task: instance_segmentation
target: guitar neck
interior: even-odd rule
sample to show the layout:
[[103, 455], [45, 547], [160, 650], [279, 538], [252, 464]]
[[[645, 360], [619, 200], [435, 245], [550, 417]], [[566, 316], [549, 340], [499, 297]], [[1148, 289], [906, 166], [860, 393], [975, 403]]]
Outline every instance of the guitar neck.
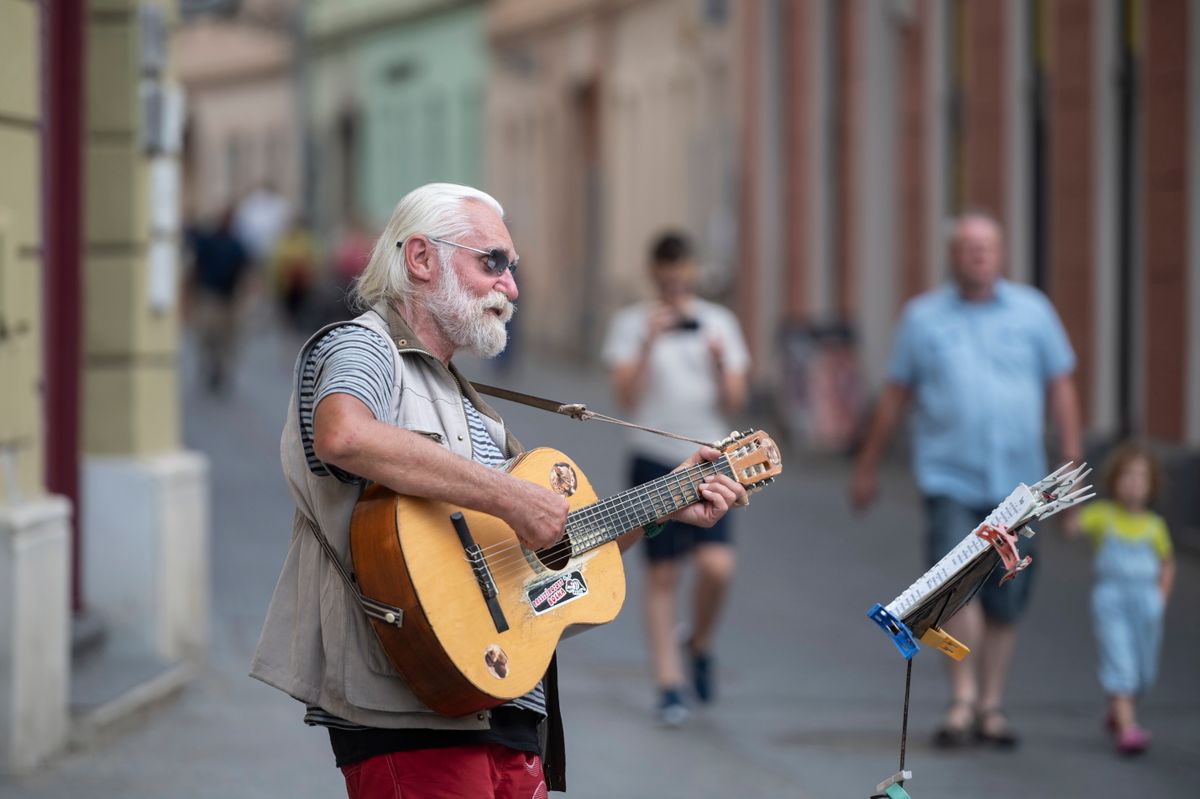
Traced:
[[723, 456], [714, 462], [706, 462], [683, 469], [576, 510], [568, 515], [566, 531], [571, 543], [573, 556], [581, 554], [611, 541], [628, 532], [702, 500], [699, 488], [706, 477], [722, 474], [736, 479], [728, 457]]

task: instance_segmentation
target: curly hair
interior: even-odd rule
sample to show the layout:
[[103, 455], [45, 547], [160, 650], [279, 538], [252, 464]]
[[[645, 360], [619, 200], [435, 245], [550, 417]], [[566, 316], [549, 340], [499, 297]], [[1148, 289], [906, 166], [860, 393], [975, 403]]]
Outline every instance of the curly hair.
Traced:
[[1102, 484], [1105, 494], [1109, 497], [1115, 497], [1116, 485], [1121, 475], [1131, 462], [1141, 459], [1147, 463], [1150, 473], [1150, 483], [1148, 503], [1152, 503], [1158, 499], [1163, 485], [1162, 467], [1150, 447], [1141, 441], [1126, 441], [1115, 448], [1106, 460], [1102, 476]]

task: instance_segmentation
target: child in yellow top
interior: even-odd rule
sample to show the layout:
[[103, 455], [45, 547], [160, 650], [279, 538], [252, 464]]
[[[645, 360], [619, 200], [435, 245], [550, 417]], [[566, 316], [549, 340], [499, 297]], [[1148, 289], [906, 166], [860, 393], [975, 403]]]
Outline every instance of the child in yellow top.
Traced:
[[1148, 508], [1157, 495], [1160, 480], [1158, 463], [1148, 449], [1134, 442], [1120, 446], [1108, 461], [1104, 482], [1105, 493], [1110, 499], [1092, 503], [1081, 510], [1076, 531], [1085, 531], [1097, 546], [1094, 564], [1095, 580], [1092, 597], [1093, 619], [1099, 656], [1098, 675], [1109, 702], [1108, 722], [1119, 753], [1134, 754], [1145, 750], [1151, 734], [1137, 724], [1135, 699], [1153, 684], [1157, 669], [1165, 604], [1171, 590], [1175, 572], [1171, 543], [1164, 520]]

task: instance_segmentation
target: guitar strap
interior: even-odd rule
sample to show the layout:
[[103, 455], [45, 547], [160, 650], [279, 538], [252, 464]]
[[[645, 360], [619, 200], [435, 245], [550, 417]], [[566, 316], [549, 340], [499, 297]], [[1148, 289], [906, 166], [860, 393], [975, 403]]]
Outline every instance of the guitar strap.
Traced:
[[592, 411], [582, 404], [576, 403], [564, 403], [472, 381], [472, 385], [479, 393], [559, 414], [568, 416], [582, 421], [593, 420], [605, 422], [703, 446], [711, 446], [713, 442], [709, 442], [636, 424]]
[[351, 594], [366, 614], [370, 617], [398, 627], [402, 627], [404, 611], [400, 608], [395, 607], [363, 595], [353, 575], [347, 571], [323, 532], [305, 516], [304, 522], [315, 536], [329, 559], [336, 568]]

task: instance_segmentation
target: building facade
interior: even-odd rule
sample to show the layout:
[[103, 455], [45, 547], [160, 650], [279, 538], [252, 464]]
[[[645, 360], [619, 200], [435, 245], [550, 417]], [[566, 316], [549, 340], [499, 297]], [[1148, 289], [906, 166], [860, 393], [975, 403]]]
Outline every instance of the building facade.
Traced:
[[297, 208], [301, 199], [301, 142], [295, 50], [299, 29], [299, 3], [294, 0], [246, 0], [224, 13], [198, 13], [184, 19], [173, 34], [172, 44], [179, 80], [186, 92], [187, 114], [183, 158], [185, 192], [182, 199], [185, 220], [210, 221], [255, 189], [267, 184]]
[[[907, 299], [947, 279], [947, 221], [965, 208], [986, 209], [1005, 227], [1009, 278], [1039, 286], [1057, 306], [1078, 356], [1077, 376], [1089, 438], [1103, 442], [1137, 433], [1165, 446], [1183, 482], [1199, 478], [1193, 453], [1200, 442], [1200, 7], [1198, 0], [752, 0], [738, 4], [701, 0], [498, 0], [488, 7], [488, 35], [493, 61], [489, 94], [489, 186], [503, 199], [523, 256], [550, 268], [530, 270], [521, 285], [537, 318], [522, 317], [520, 335], [533, 348], [592, 358], [611, 310], [646, 291], [644, 250], [653, 232], [670, 225], [694, 234], [707, 266], [705, 292], [734, 306], [752, 349], [756, 386], [788, 415], [790, 393], [809, 390], [792, 378], [791, 334], [830, 329], [855, 343], [859, 402], [881, 386], [897, 317]], [[1200, 531], [1200, 507], [1177, 490], [1173, 515]]]
[[542, 265], [523, 278], [521, 289], [537, 312], [520, 319], [520, 346], [574, 356], [594, 357], [611, 311], [648, 292], [647, 250], [655, 235], [668, 227], [688, 231], [701, 244], [704, 293], [728, 298], [737, 288], [736, 213], [736, 82], [730, 3], [688, 0], [574, 0], [498, 0], [489, 6], [488, 38], [493, 58], [488, 111], [489, 185], [506, 205], [510, 226], [526, 260]]
[[305, 117], [310, 145], [306, 203], [319, 230], [328, 234], [357, 219], [380, 228], [406, 191], [430, 181], [447, 181], [478, 185], [483, 182], [484, 126], [484, 93], [487, 58], [483, 45], [483, 3], [440, 0], [315, 0], [307, 5], [305, 16]]
[[166, 42], [175, 7], [165, 0], [91, 0], [4, 0], [0, 10], [0, 349], [6, 381], [0, 396], [0, 759], [0, 772], [28, 772], [72, 738], [82, 740], [106, 723], [135, 671], [154, 684], [140, 695], [147, 699], [178, 687], [206, 650], [208, 609], [206, 462], [181, 448], [176, 360], [178, 350], [179, 146], [183, 110]]
[[[761, 363], [782, 320], [835, 320], [854, 329], [868, 383], [880, 385], [897, 314], [909, 297], [947, 278], [945, 221], [963, 208], [985, 208], [999, 219], [1006, 232], [1009, 276], [1045, 290], [1059, 311], [1078, 357], [1077, 379], [1090, 438], [1108, 441], [1136, 433], [1163, 445], [1184, 485], [1197, 479], [1195, 448], [1200, 442], [1200, 125], [1200, 4], [1192, 0], [1034, 0], [1006, 3], [983, 0], [766, 0], [742, 6], [743, 128], [742, 252], [749, 290], [738, 296], [738, 311], [752, 326], [752, 342]], [[1200, 505], [1177, 489], [1169, 509], [1187, 537], [1200, 545]]]
[[[1197, 4], [1188, 0], [1129, 0], [1118, 3], [1071, 0], [1001, 3], [972, 0], [885, 2], [796, 0], [747, 4], [743, 24], [744, 99], [762, 112], [744, 115], [743, 153], [747, 186], [742, 209], [749, 268], [767, 285], [786, 285], [782, 310], [768, 305], [763, 295], [739, 297], [743, 314], [761, 319], [760, 348], [779, 317], [846, 319], [858, 330], [865, 367], [873, 380], [881, 377], [897, 312], [908, 298], [946, 278], [944, 220], [963, 208], [987, 208], [1006, 228], [1009, 275], [1044, 289], [1058, 308], [1079, 357], [1078, 376], [1088, 429], [1101, 436], [1139, 431], [1165, 443], [1200, 445], [1200, 248], [1196, 240], [1198, 50]], [[796, 253], [781, 280], [772, 274], [781, 251]], [[767, 142], [772, 117], [788, 121], [780, 140]]]

